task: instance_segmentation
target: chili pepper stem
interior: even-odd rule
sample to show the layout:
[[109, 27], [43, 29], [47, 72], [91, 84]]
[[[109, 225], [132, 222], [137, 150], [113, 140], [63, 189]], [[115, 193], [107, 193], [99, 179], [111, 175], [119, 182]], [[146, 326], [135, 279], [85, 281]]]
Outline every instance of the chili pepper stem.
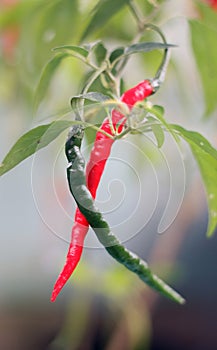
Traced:
[[141, 15], [140, 11], [137, 7], [133, 0], [130, 0], [128, 4], [129, 7], [132, 13], [132, 14], [135, 18], [136, 19], [139, 31], [142, 31], [143, 29], [143, 24], [144, 20], [142, 16]]
[[130, 133], [132, 130], [132, 128], [131, 127], [127, 127], [126, 129], [119, 134], [117, 134], [114, 136], [114, 140], [117, 140], [122, 138], [126, 135]]

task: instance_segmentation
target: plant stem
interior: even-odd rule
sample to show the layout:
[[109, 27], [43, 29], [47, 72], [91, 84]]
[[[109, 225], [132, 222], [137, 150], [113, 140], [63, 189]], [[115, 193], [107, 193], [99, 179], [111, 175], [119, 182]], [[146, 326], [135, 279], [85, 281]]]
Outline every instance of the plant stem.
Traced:
[[[82, 90], [82, 94], [83, 94], [87, 93], [90, 87], [93, 83], [101, 74], [105, 69], [104, 65], [101, 69], [96, 70], [89, 79], [88, 81]], [[83, 111], [82, 112], [81, 114], [79, 110], [79, 116], [82, 121], [84, 120], [83, 115], [84, 99], [80, 99], [78, 103], [78, 108]]]
[[114, 138], [114, 140], [117, 140], [122, 138], [127, 134], [132, 131], [131, 127], [127, 127], [123, 132], [120, 133], [122, 134], [117, 134]]
[[114, 94], [117, 99], [120, 97], [120, 80], [115, 77], [114, 76], [111, 72], [112, 71], [106, 71], [106, 73], [112, 82], [113, 84], [113, 88]]
[[139, 32], [142, 30], [144, 23], [144, 19], [142, 15], [141, 16], [141, 12], [140, 10], [134, 2], [133, 0], [130, 0], [128, 5], [129, 5], [131, 11], [137, 22], [138, 26]]

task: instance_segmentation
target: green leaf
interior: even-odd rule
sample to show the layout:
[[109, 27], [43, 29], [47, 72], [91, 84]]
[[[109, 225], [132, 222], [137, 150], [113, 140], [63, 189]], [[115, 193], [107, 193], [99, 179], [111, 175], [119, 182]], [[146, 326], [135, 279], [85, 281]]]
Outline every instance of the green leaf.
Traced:
[[68, 53], [60, 53], [52, 58], [47, 64], [44, 68], [40, 79], [36, 89], [34, 101], [34, 110], [38, 110], [37, 109], [40, 103], [43, 99], [45, 94], [46, 94], [48, 88], [51, 80], [55, 72], [61, 63], [64, 58], [71, 57], [72, 56]]
[[81, 100], [85, 99], [90, 101], [95, 102], [101, 103], [111, 99], [110, 97], [101, 93], [97, 92], [89, 92], [87, 93], [82, 94], [75, 96], [74, 95], [71, 99], [71, 105], [73, 110], [77, 110], [77, 103], [80, 99]]
[[97, 92], [87, 92], [89, 93], [82, 94], [75, 96], [72, 97], [71, 102], [74, 103], [74, 100], [79, 99], [86, 99], [95, 102], [100, 102], [98, 103], [104, 102], [111, 99], [110, 97], [101, 93]]
[[[152, 112], [159, 118], [157, 119], [163, 118], [163, 116], [165, 112], [164, 108], [162, 106], [158, 105], [154, 105], [152, 108]], [[167, 123], [168, 127], [169, 127], [169, 126]], [[161, 121], [163, 121], [162, 119]]]
[[[122, 69], [125, 67], [124, 60], [126, 64], [127, 62], [127, 58], [124, 58], [124, 47], [121, 47], [117, 48], [113, 51], [111, 53], [109, 57], [109, 60], [112, 65], [112, 74], [115, 76], [117, 74], [118, 70], [118, 65], [120, 64], [121, 66], [121, 58], [122, 60]], [[119, 58], [120, 56], [120, 60]], [[123, 80], [122, 81], [123, 83]]]
[[91, 42], [83, 45], [86, 51], [87, 50], [89, 57], [91, 53], [94, 53], [97, 61], [98, 65], [101, 65], [102, 63], [105, 59], [107, 55], [107, 50], [101, 40], [96, 40], [98, 41]]
[[103, 45], [100, 41], [96, 47], [95, 47], [94, 51], [98, 65], [101, 65], [104, 61], [107, 55], [107, 50], [104, 45]]
[[192, 45], [196, 61], [202, 82], [206, 106], [205, 115], [208, 116], [217, 108], [217, 92], [216, 88], [217, 66], [217, 47], [216, 43], [217, 31], [217, 13], [207, 6], [203, 4], [198, 4], [199, 9], [201, 14], [200, 15], [201, 20], [190, 20], [191, 37]]
[[83, 47], [79, 46], [71, 45], [62, 45], [64, 46], [60, 46], [53, 48], [53, 51], [73, 51], [71, 52], [76, 53], [84, 57], [85, 59], [88, 56], [89, 52], [88, 50]]
[[125, 56], [136, 53], [143, 52], [147, 52], [159, 49], [164, 49], [172, 47], [176, 47], [177, 46], [172, 44], [168, 44], [157, 42], [140, 42], [142, 43], [133, 44], [128, 47], [125, 48], [124, 52], [124, 56]]
[[76, 122], [63, 120], [62, 121], [58, 121], [48, 124], [39, 126], [29, 131], [18, 139], [18, 140], [10, 150], [4, 159], [0, 167], [0, 176], [7, 172], [13, 168], [25, 159], [33, 154], [43, 147], [45, 147], [55, 139], [66, 129]]
[[157, 118], [165, 128], [174, 138], [178, 143], [178, 140], [176, 135], [173, 130], [173, 129], [170, 124], [168, 124], [166, 120], [165, 120], [163, 116], [164, 114], [164, 109], [163, 107], [158, 105], [154, 105], [154, 106], [150, 108], [151, 107], [145, 106], [145, 109]]
[[116, 67], [119, 62], [124, 59], [128, 58], [131, 54], [149, 52], [155, 50], [168, 48], [172, 47], [176, 47], [176, 45], [154, 42], [140, 42], [142, 43], [133, 44], [128, 47], [124, 48], [118, 48], [111, 53], [110, 57], [110, 61], [112, 64], [113, 68]]
[[73, 112], [75, 112], [76, 115], [78, 120], [82, 119], [81, 116], [82, 115], [81, 110], [84, 107], [81, 105], [79, 105], [79, 101], [85, 100], [85, 99], [90, 101], [95, 102], [101, 103], [106, 101], [107, 100], [111, 99], [110, 97], [101, 93], [95, 92], [89, 92], [87, 93], [82, 94], [75, 96], [74, 95], [71, 99], [71, 105]]
[[178, 125], [171, 125], [174, 130], [178, 131], [179, 135], [188, 142], [191, 148], [193, 154], [198, 164], [203, 181], [207, 193], [207, 197], [209, 212], [209, 222], [207, 232], [207, 236], [212, 236], [214, 232], [217, 225], [217, 188], [216, 184], [217, 178], [217, 150], [209, 143], [207, 139], [197, 132], [189, 131]]
[[102, 26], [106, 24], [109, 19], [110, 19], [117, 13], [126, 5], [129, 3], [129, 0], [100, 0], [96, 6], [91, 17], [91, 21], [89, 23], [82, 36], [82, 40], [95, 31], [99, 29], [101, 29]]
[[97, 41], [90, 42], [83, 44], [83, 47], [89, 52], [93, 51], [96, 46], [100, 43], [101, 43], [101, 40], [95, 40]]
[[109, 57], [110, 62], [113, 63], [113, 61], [115, 61], [118, 57], [123, 56], [124, 52], [124, 47], [120, 47], [118, 48], [117, 48], [113, 51], [111, 53]]
[[156, 119], [152, 117], [147, 117], [148, 122], [150, 122], [150, 126], [154, 135], [156, 139], [158, 148], [161, 148], [164, 142], [165, 136], [164, 138], [164, 133], [162, 129], [162, 127]]
[[170, 125], [174, 130], [178, 131], [180, 135], [184, 137], [187, 141], [192, 142], [197, 146], [204, 152], [205, 152], [210, 155], [217, 160], [217, 151], [210, 143], [206, 138], [199, 133], [194, 131], [189, 131], [180, 126], [181, 125], [170, 124]]

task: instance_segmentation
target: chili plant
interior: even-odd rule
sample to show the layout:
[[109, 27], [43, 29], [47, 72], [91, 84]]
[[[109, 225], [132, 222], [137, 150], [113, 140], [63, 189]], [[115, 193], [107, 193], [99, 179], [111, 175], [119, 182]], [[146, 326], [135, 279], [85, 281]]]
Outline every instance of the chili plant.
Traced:
[[[168, 43], [160, 27], [146, 21], [135, 2], [129, 1], [116, 1], [116, 7], [109, 7], [108, 15], [113, 16], [113, 10], [118, 11], [123, 4], [127, 4], [138, 25], [138, 32], [130, 45], [117, 47], [111, 50], [100, 40], [86, 44], [57, 46], [53, 50], [54, 55], [44, 68], [35, 93], [34, 107], [36, 111], [41, 101], [56, 69], [65, 58], [76, 58], [88, 66], [90, 70], [87, 78], [79, 94], [71, 98], [71, 108], [74, 113], [74, 120], [56, 120], [48, 124], [38, 126], [24, 134], [14, 145], [5, 157], [0, 166], [0, 175], [3, 175], [22, 161], [50, 143], [66, 129], [71, 128], [65, 146], [65, 151], [68, 162], [67, 177], [70, 191], [77, 205], [69, 248], [64, 266], [54, 286], [51, 301], [54, 301], [61, 290], [74, 271], [81, 257], [84, 241], [90, 225], [100, 242], [111, 256], [137, 275], [143, 281], [157, 291], [179, 303], [184, 304], [184, 298], [154, 274], [151, 271], [147, 264], [125, 248], [112, 233], [109, 226], [95, 205], [94, 201], [97, 195], [97, 189], [113, 144], [116, 140], [133, 133], [152, 132], [159, 148], [164, 144], [164, 133], [170, 133], [179, 145], [180, 138], [187, 142], [199, 167], [208, 196], [209, 214], [209, 222], [206, 235], [212, 236], [217, 224], [217, 192], [215, 184], [217, 172], [217, 151], [201, 134], [195, 131], [189, 131], [180, 125], [168, 123], [164, 115], [164, 109], [159, 106], [153, 106], [147, 102], [147, 98], [154, 94], [161, 86], [165, 78], [170, 52], [175, 49], [175, 43]], [[162, 50], [162, 61], [154, 77], [150, 79], [144, 78], [141, 82], [127, 91], [123, 91], [123, 71], [131, 56], [137, 53], [144, 53], [156, 50]], [[108, 21], [106, 9], [110, 6], [108, 1], [100, 1], [90, 22], [83, 34], [82, 41], [89, 35], [102, 20]], [[92, 128], [97, 131], [95, 141], [86, 167], [80, 150], [85, 128]], [[107, 115], [99, 128], [90, 122], [86, 115], [85, 108], [85, 101], [90, 101], [95, 108], [96, 113], [100, 106]], [[142, 41], [144, 32], [151, 30], [158, 34], [160, 41]], [[135, 109], [138, 103], [148, 118], [137, 122], [134, 117]], [[97, 90], [93, 87], [97, 81]], [[212, 173], [208, 170], [212, 166]]]

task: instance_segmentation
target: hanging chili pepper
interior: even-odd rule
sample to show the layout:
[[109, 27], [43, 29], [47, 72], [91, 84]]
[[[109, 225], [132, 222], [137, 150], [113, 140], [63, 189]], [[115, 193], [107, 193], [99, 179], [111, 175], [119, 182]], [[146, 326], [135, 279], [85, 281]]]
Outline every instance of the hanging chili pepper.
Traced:
[[[109, 118], [105, 118], [97, 134], [87, 167], [86, 171], [87, 177], [87, 185], [93, 198], [95, 198], [97, 189], [107, 160], [110, 154], [112, 145], [115, 140], [100, 131], [101, 130], [112, 136], [116, 136], [114, 132], [121, 133], [126, 122], [126, 118], [117, 110], [112, 110], [112, 119], [110, 122]], [[51, 298], [51, 301], [55, 301], [57, 296], [75, 269], [80, 259], [82, 252], [84, 239], [88, 231], [89, 224], [85, 218], [77, 208], [75, 215], [74, 223], [71, 235], [71, 240], [64, 267], [57, 280], [54, 286]], [[126, 103], [130, 109], [135, 103], [143, 100], [154, 92], [154, 90], [149, 80], [145, 80], [124, 93], [121, 98], [121, 101]], [[73, 150], [75, 147], [79, 147], [83, 133], [82, 129], [78, 126], [74, 126], [70, 132], [68, 140], [67, 139], [65, 150], [67, 158], [70, 163], [74, 161], [73, 154], [74, 154]]]
[[[103, 172], [106, 162], [110, 154], [112, 145], [115, 139], [110, 138], [105, 134], [100, 131], [101, 130], [112, 136], [114, 136], [121, 133], [124, 127], [126, 122], [126, 118], [123, 114], [116, 110], [113, 110], [111, 119], [106, 117], [99, 130], [96, 134], [94, 145], [90, 155], [90, 159], [87, 165], [86, 173], [87, 179], [87, 185], [94, 199], [95, 197], [97, 188]], [[135, 86], [124, 93], [121, 98], [121, 101], [127, 104], [128, 107], [131, 108], [135, 105], [135, 103], [143, 100], [153, 93], [155, 92], [149, 80], [144, 80], [144, 81]]]
[[[121, 133], [126, 123], [126, 117], [120, 112], [113, 109], [111, 118], [105, 118], [99, 130], [96, 134], [96, 138], [94, 144], [86, 170], [86, 184], [93, 198], [95, 199], [98, 186], [107, 160], [110, 154], [112, 145], [114, 141], [112, 137]], [[54, 286], [51, 298], [53, 302], [75, 269], [80, 259], [82, 252], [84, 239], [88, 231], [89, 223], [77, 208], [75, 216], [74, 223], [72, 230], [71, 240], [65, 264]], [[168, 49], [165, 50], [162, 62], [153, 80], [145, 80], [135, 86], [124, 93], [121, 97], [121, 101], [127, 105], [130, 110], [137, 102], [138, 102], [143, 100], [157, 91], [164, 79], [165, 75], [165, 71], [168, 61]], [[67, 158], [70, 163], [74, 161], [73, 155], [76, 147], [80, 147], [83, 134], [83, 129], [78, 126], [72, 128], [65, 149]], [[105, 131], [107, 135], [101, 132], [101, 131]], [[70, 164], [68, 170], [71, 166]], [[164, 36], [163, 39], [165, 41]]]
[[76, 202], [79, 209], [95, 232], [99, 240], [110, 255], [127, 268], [138, 275], [138, 277], [151, 287], [157, 291], [177, 302], [182, 304], [186, 301], [175, 291], [158, 277], [152, 273], [147, 263], [141, 260], [137, 256], [126, 249], [111, 232], [109, 227], [99, 211], [95, 206], [92, 196], [86, 185], [86, 178], [84, 168], [84, 160], [80, 152], [80, 147], [73, 147], [73, 158], [74, 160], [67, 169], [67, 176], [70, 190]]

